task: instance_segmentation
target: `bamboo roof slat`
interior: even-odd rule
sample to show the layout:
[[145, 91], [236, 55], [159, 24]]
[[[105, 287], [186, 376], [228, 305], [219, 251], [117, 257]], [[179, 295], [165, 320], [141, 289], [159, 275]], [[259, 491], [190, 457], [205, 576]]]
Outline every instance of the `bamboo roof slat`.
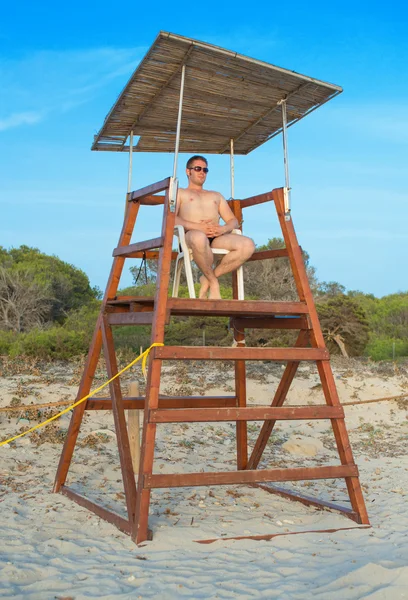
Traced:
[[133, 150], [145, 152], [174, 152], [182, 65], [186, 67], [181, 129], [180, 152], [199, 153], [224, 153], [229, 151], [230, 139], [234, 140], [234, 154], [246, 154], [281, 132], [282, 122], [279, 102], [283, 99], [287, 100], [288, 127], [340, 93], [342, 89], [338, 86], [328, 83], [220, 48], [216, 46], [166, 32], [160, 32], [153, 44], [133, 74], [105, 119], [103, 126], [95, 137], [92, 149], [104, 151], [128, 151], [126, 144], [131, 130], [140, 138]]

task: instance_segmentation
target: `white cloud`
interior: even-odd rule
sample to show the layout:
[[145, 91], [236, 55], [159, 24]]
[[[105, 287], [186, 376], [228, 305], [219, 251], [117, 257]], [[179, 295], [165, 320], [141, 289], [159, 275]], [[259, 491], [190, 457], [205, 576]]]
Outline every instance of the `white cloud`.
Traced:
[[65, 112], [93, 99], [101, 90], [115, 80], [122, 78], [124, 85], [145, 51], [140, 48], [98, 48], [80, 51], [48, 51], [36, 52], [18, 59], [3, 61], [0, 67], [0, 79], [2, 83], [2, 92], [0, 100], [0, 130], [4, 130], [22, 125], [34, 124], [52, 112]]
[[2, 131], [22, 125], [30, 125], [35, 124], [42, 120], [44, 113], [31, 111], [26, 111], [28, 112], [13, 113], [6, 118], [0, 120], [0, 131]]

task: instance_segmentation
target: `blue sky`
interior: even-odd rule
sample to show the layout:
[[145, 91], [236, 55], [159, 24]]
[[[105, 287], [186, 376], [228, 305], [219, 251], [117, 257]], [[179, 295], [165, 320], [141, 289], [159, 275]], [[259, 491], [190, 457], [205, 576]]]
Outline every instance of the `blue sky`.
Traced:
[[[128, 157], [124, 154], [90, 152], [92, 140], [124, 85], [160, 29], [206, 41], [344, 87], [344, 93], [289, 129], [289, 154], [292, 191], [292, 214], [299, 241], [309, 253], [319, 279], [340, 281], [348, 289], [357, 289], [380, 296], [408, 289], [405, 263], [408, 256], [408, 194], [407, 190], [408, 126], [408, 44], [407, 40], [408, 10], [404, 2], [354, 2], [307, 4], [295, 1], [287, 6], [259, 1], [256, 5], [217, 2], [172, 4], [155, 2], [150, 12], [148, 3], [71, 2], [65, 5], [40, 1], [4, 5], [0, 25], [0, 245], [8, 248], [26, 244], [55, 255], [87, 272], [93, 286], [105, 287], [122, 222], [127, 184]], [[236, 197], [243, 197], [283, 186], [282, 143], [279, 136], [246, 157], [236, 157]], [[135, 153], [133, 190], [171, 175], [172, 156]], [[264, 205], [245, 212], [244, 232], [261, 245], [279, 232], [271, 206]], [[229, 196], [229, 159], [225, 156], [211, 156], [208, 186]], [[160, 213], [147, 208], [137, 227], [134, 241], [157, 236], [160, 229]], [[121, 286], [132, 283], [126, 265]], [[179, 169], [180, 183], [185, 185], [184, 173]]]

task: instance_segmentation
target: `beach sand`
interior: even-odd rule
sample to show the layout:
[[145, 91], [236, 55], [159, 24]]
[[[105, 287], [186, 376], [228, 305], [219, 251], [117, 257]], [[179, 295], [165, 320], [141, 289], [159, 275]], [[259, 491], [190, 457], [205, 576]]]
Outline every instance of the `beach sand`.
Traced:
[[[406, 451], [408, 435], [408, 401], [403, 398], [366, 404], [364, 400], [408, 394], [408, 366], [338, 359], [332, 363], [341, 401], [356, 403], [345, 407], [346, 421], [372, 527], [363, 528], [339, 513], [307, 507], [250, 486], [219, 486], [153, 490], [149, 523], [154, 533], [153, 541], [136, 546], [128, 536], [61, 495], [52, 493], [53, 481], [70, 415], [65, 415], [53, 424], [0, 449], [0, 598], [37, 600], [60, 599], [208, 598], [363, 599], [375, 600], [408, 598], [408, 460]], [[73, 488], [125, 516], [124, 498], [112, 414], [94, 410], [85, 416], [67, 483]], [[229, 423], [158, 425], [154, 473], [233, 470], [235, 466], [235, 424]], [[0, 365], [0, 407], [75, 399], [82, 363], [45, 363], [4, 360]], [[329, 421], [309, 422], [279, 422], [260, 467], [340, 464]], [[232, 366], [228, 364], [172, 364], [164, 369], [162, 392], [168, 394], [227, 394], [233, 392]], [[248, 403], [269, 405], [283, 370], [280, 365], [248, 363]], [[324, 402], [315, 366], [302, 366], [289, 392], [288, 405]], [[345, 484], [341, 479], [287, 484], [290, 489], [348, 506]], [[46, 418], [47, 412], [0, 413], [0, 440]], [[267, 541], [221, 539], [205, 546], [196, 540], [319, 530], [301, 535], [282, 535]], [[124, 385], [138, 379], [142, 393], [144, 384], [137, 366], [124, 379]], [[249, 423], [250, 447], [254, 442], [261, 423]], [[105, 380], [104, 370], [101, 364], [93, 388]], [[325, 529], [341, 529], [333, 533], [320, 533]]]

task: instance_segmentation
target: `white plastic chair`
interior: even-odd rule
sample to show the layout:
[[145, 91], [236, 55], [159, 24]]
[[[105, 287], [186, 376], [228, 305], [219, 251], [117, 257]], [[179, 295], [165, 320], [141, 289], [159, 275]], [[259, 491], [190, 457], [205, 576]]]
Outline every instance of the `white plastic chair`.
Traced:
[[[192, 259], [192, 250], [188, 248], [185, 238], [185, 233], [183, 225], [176, 225], [174, 231], [174, 235], [178, 238], [179, 252], [176, 261], [175, 273], [173, 287], [172, 296], [177, 298], [179, 289], [182, 268], [184, 264], [189, 294], [190, 298], [196, 298], [191, 263]], [[243, 269], [241, 265], [237, 270], [238, 299], [243, 300], [244, 295]], [[224, 255], [229, 253], [229, 250], [210, 247], [214, 255]], [[242, 235], [241, 231], [235, 228], [232, 233]]]

